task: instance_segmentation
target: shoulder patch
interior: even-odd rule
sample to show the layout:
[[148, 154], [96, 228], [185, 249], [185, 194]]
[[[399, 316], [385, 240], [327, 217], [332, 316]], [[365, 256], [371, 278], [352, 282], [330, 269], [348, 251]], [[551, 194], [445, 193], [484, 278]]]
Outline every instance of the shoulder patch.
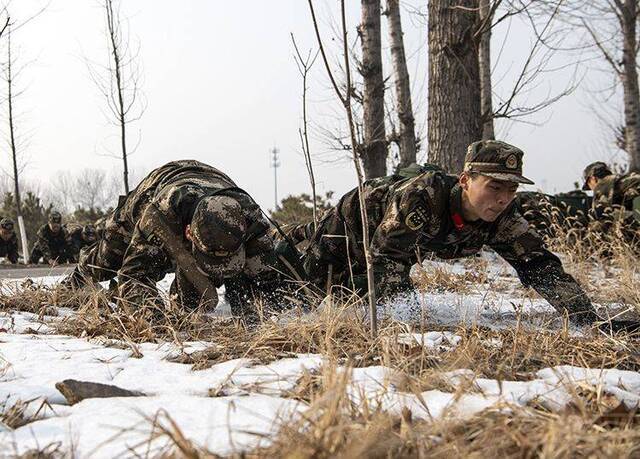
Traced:
[[415, 231], [419, 229], [427, 223], [428, 217], [428, 213], [424, 206], [418, 205], [406, 216], [405, 221], [406, 226]]

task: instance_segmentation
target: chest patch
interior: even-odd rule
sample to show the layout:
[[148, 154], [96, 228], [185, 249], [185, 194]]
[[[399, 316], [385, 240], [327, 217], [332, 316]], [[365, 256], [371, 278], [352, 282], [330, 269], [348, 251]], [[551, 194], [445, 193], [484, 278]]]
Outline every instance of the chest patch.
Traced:
[[405, 221], [406, 226], [415, 231], [421, 228], [428, 220], [428, 213], [426, 209], [421, 205], [419, 205], [415, 208], [406, 216]]

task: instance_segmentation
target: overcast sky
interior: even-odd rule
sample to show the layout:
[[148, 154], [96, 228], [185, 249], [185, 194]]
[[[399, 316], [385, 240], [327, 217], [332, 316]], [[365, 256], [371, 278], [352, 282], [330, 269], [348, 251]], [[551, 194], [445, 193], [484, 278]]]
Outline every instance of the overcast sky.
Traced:
[[[139, 178], [153, 168], [171, 160], [193, 158], [212, 164], [229, 174], [265, 208], [273, 208], [273, 179], [269, 151], [275, 145], [280, 149], [279, 196], [309, 191], [308, 178], [299, 146], [298, 129], [301, 125], [301, 80], [293, 60], [290, 33], [294, 33], [302, 51], [316, 46], [306, 0], [246, 0], [242, 1], [198, 0], [123, 0], [122, 15], [127, 18], [132, 41], [140, 44], [140, 62], [144, 70], [143, 89], [148, 105], [142, 119], [130, 127], [134, 145], [140, 134], [138, 150], [129, 158], [135, 175]], [[122, 162], [107, 155], [116, 152], [117, 129], [106, 120], [104, 102], [90, 78], [83, 57], [103, 62], [107, 57], [103, 12], [95, 0], [51, 0], [48, 9], [13, 36], [22, 63], [30, 62], [16, 83], [25, 89], [15, 108], [22, 114], [19, 128], [31, 138], [23, 154], [29, 160], [25, 175], [28, 181], [49, 181], [59, 171], [71, 171], [89, 168], [119, 169]], [[591, 111], [592, 102], [586, 89], [580, 88], [548, 110], [528, 120], [539, 125], [500, 123], [499, 135], [525, 150], [525, 173], [547, 192], [569, 190], [578, 179], [585, 164], [601, 157], [609, 160], [608, 133]], [[339, 111], [319, 60], [309, 80], [310, 115], [315, 127], [312, 145], [319, 190], [342, 194], [354, 186], [354, 173], [345, 153], [330, 154], [318, 127], [334, 128]], [[508, 92], [532, 39], [525, 24], [516, 19], [497, 28], [493, 37], [495, 61], [496, 91]], [[419, 132], [426, 129], [426, 24], [406, 8], [402, 11]], [[571, 74], [570, 70], [545, 76], [527, 97], [531, 102], [563, 88]], [[45, 3], [40, 0], [14, 0], [11, 13], [14, 20], [21, 22]], [[337, 1], [317, 1], [324, 35], [331, 41], [331, 10]], [[351, 38], [355, 40], [360, 1], [348, 1]], [[8, 151], [0, 161], [5, 170], [10, 166]], [[581, 76], [592, 82], [594, 77], [583, 68]], [[573, 59], [568, 56], [556, 58], [560, 64]], [[0, 123], [6, 123], [3, 105]], [[407, 5], [420, 6], [423, 2], [411, 1]]]

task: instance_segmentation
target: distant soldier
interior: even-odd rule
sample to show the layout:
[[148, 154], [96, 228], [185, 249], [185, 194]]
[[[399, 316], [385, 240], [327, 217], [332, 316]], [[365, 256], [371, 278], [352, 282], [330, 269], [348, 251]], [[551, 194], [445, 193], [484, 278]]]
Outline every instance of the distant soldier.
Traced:
[[[591, 301], [572, 276], [565, 272], [559, 259], [545, 248], [540, 237], [518, 212], [514, 200], [519, 183], [533, 184], [522, 175], [523, 152], [514, 146], [498, 141], [480, 141], [470, 145], [466, 154], [464, 172], [458, 177], [439, 171], [425, 172], [413, 178], [404, 178], [396, 175], [368, 180], [364, 187], [371, 239], [370, 244], [376, 286], [382, 298], [389, 298], [398, 293], [411, 289], [410, 268], [419, 260], [433, 254], [446, 260], [474, 255], [486, 244], [514, 267], [522, 283], [533, 288], [561, 313], [567, 312], [572, 321], [580, 324], [591, 323], [597, 319]], [[366, 268], [362, 240], [362, 228], [357, 188], [342, 197], [337, 205], [324, 216], [311, 240], [304, 262], [308, 278], [320, 288], [330, 284], [352, 285], [364, 292], [366, 288]]]
[[81, 250], [85, 247], [89, 246], [97, 241], [97, 234], [94, 225], [85, 225], [83, 226], [78, 226], [67, 230], [67, 243], [68, 257], [71, 262], [77, 262]]
[[42, 226], [37, 233], [37, 240], [33, 247], [29, 261], [32, 264], [38, 264], [41, 258], [43, 263], [52, 265], [55, 264], [67, 263], [69, 260], [66, 241], [67, 235], [62, 225], [62, 216], [58, 211], [52, 211], [48, 218], [48, 223]]
[[[604, 162], [594, 162], [586, 167], [583, 173], [584, 182], [583, 190], [593, 190], [593, 204], [592, 215], [595, 220], [601, 223], [598, 227], [605, 231], [609, 228], [608, 222], [615, 220], [621, 221], [626, 228], [627, 236], [638, 239], [638, 232], [640, 217], [640, 182], [640, 174], [634, 172], [622, 175], [614, 174]], [[634, 215], [634, 202], [637, 215]]]
[[154, 170], [127, 196], [122, 198], [118, 206], [107, 219], [103, 237], [93, 246], [81, 252], [78, 266], [67, 282], [79, 287], [88, 279], [103, 281], [118, 277], [118, 297], [121, 302], [138, 304], [146, 299], [157, 300], [156, 282], [160, 280], [170, 271], [175, 271], [176, 276], [170, 290], [184, 307], [194, 308], [201, 304], [211, 308], [217, 303], [216, 287], [225, 286], [227, 299], [234, 314], [243, 313], [255, 295], [272, 296], [278, 285], [277, 261], [272, 238], [268, 235], [270, 225], [253, 199], [225, 174], [217, 169], [194, 160], [173, 161]]
[[518, 192], [516, 198], [516, 204], [519, 212], [540, 235], [548, 237], [554, 237], [558, 235], [558, 230], [573, 237], [577, 237], [582, 234], [588, 225], [588, 217], [592, 199], [582, 191], [578, 190], [550, 195], [539, 192], [528, 191]]
[[14, 224], [12, 220], [7, 218], [0, 219], [0, 257], [3, 257], [11, 263], [15, 265], [18, 261], [18, 246], [17, 237], [14, 228]]

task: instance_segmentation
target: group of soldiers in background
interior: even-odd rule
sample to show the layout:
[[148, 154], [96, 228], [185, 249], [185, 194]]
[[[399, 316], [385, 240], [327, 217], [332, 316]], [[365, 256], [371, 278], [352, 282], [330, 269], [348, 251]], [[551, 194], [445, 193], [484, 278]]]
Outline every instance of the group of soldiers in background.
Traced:
[[[233, 314], [254, 314], [256, 301], [281, 307], [303, 290], [323, 294], [341, 287], [352, 293], [366, 294], [368, 287], [359, 194], [357, 188], [345, 194], [334, 207], [325, 212], [319, 222], [296, 225], [284, 231], [263, 212], [253, 198], [224, 173], [196, 160], [174, 161], [152, 171], [131, 193], [121, 198], [116, 209], [108, 216], [100, 238], [90, 226], [70, 232], [63, 228], [60, 213], [51, 213], [48, 224], [42, 227], [30, 261], [79, 261], [75, 271], [63, 282], [71, 288], [81, 288], [88, 283], [117, 278], [117, 302], [135, 304], [159, 300], [156, 284], [167, 272], [176, 272], [170, 295], [185, 308], [204, 306], [212, 308], [217, 304], [217, 288], [224, 286]], [[590, 299], [573, 277], [564, 271], [560, 260], [546, 248], [541, 235], [535, 229], [537, 219], [516, 196], [519, 184], [534, 184], [522, 175], [523, 152], [518, 148], [500, 141], [480, 141], [469, 145], [462, 174], [456, 176], [434, 167], [420, 167], [365, 182], [363, 189], [370, 237], [369, 247], [376, 286], [381, 302], [412, 290], [410, 267], [429, 256], [450, 259], [473, 256], [488, 245], [515, 269], [523, 285], [532, 287], [556, 309], [577, 324], [593, 324], [599, 320]], [[616, 177], [603, 163], [593, 163], [584, 170], [585, 186], [595, 191], [591, 218], [603, 218], [615, 208], [634, 215], [640, 184], [637, 174]], [[308, 244], [303, 254], [295, 245], [303, 240]], [[618, 329], [630, 325], [620, 322]]]
[[[49, 214], [48, 223], [39, 228], [36, 241], [29, 256], [29, 264], [37, 264], [41, 263], [50, 265], [77, 262], [81, 249], [96, 242], [97, 234], [94, 225], [62, 225], [62, 216], [59, 212], [54, 211]], [[13, 264], [18, 263], [19, 258], [17, 237], [13, 220], [4, 217], [0, 222], [0, 257], [4, 257], [7, 261]]]
[[[602, 239], [622, 238], [633, 248], [640, 250], [640, 174], [633, 172], [625, 174], [614, 174], [604, 162], [599, 161], [589, 164], [583, 171], [583, 189], [552, 195], [534, 192], [519, 192], [519, 206], [521, 211], [539, 233], [548, 236], [555, 236], [560, 228], [571, 236], [584, 235], [588, 232]], [[589, 196], [584, 191], [593, 191], [593, 196]]]

